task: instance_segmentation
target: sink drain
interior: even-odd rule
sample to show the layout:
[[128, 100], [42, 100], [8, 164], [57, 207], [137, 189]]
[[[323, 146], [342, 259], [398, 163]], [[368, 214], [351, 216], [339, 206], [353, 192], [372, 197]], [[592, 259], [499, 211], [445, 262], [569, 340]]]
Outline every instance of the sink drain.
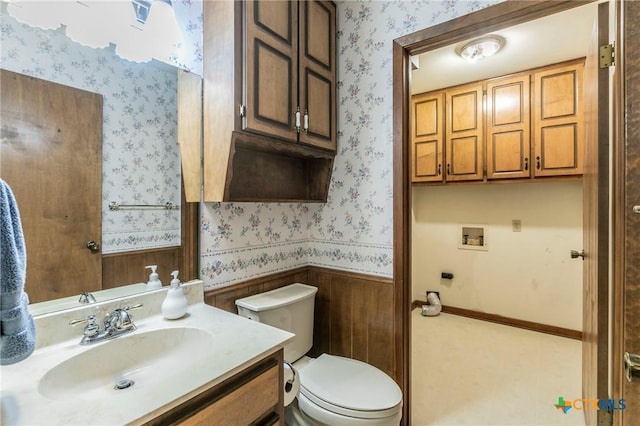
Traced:
[[134, 385], [135, 383], [133, 380], [129, 379], [122, 379], [117, 382], [114, 387], [115, 390], [122, 390], [130, 387]]

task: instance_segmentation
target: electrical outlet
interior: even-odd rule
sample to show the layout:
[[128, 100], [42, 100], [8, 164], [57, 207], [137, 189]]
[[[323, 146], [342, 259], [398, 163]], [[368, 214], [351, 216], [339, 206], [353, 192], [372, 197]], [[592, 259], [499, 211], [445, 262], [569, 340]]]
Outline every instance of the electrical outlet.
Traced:
[[515, 232], [521, 232], [521, 220], [512, 220], [512, 231]]

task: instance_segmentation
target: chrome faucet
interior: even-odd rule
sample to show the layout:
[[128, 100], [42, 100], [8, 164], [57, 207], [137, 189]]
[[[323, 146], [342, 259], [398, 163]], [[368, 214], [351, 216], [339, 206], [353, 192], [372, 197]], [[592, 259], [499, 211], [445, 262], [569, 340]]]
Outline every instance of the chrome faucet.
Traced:
[[132, 320], [132, 316], [129, 311], [144, 306], [140, 303], [129, 307], [118, 308], [105, 316], [103, 329], [101, 331], [95, 315], [90, 315], [84, 319], [71, 320], [69, 323], [70, 326], [86, 323], [80, 345], [86, 345], [99, 342], [117, 337], [135, 330], [136, 327]]

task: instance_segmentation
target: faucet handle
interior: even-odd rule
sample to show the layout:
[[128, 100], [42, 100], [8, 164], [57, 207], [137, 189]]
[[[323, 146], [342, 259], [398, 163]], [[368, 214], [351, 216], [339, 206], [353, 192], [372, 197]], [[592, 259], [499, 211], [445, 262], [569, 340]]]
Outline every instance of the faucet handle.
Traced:
[[143, 307], [143, 303], [139, 303], [131, 306], [129, 306], [122, 308], [122, 309], [126, 311], [137, 309]]
[[90, 315], [83, 319], [76, 319], [69, 321], [69, 326], [77, 326], [75, 325], [86, 323], [84, 331], [84, 337], [91, 337], [96, 336], [99, 332], [99, 326], [96, 321], [96, 315]]
[[91, 323], [95, 323], [96, 317], [95, 315], [90, 315], [83, 319], [74, 319], [69, 321], [69, 325], [71, 326], [75, 326], [79, 324], [88, 323], [87, 325], [90, 325]]

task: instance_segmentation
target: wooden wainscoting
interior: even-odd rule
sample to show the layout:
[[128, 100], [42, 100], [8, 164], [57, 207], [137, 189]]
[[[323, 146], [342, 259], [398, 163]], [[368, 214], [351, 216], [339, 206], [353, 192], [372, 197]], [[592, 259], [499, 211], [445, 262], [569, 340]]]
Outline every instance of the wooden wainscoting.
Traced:
[[[144, 267], [150, 265], [158, 265], [157, 272], [163, 285], [168, 285], [171, 279], [170, 273], [175, 270], [182, 270], [181, 266], [182, 262], [182, 248], [179, 246], [166, 248], [124, 252], [103, 255], [102, 262], [102, 281], [103, 289], [118, 287], [123, 285], [136, 283], [147, 282], [151, 271]], [[188, 281], [180, 273], [180, 277], [181, 281]]]
[[273, 274], [245, 281], [218, 289], [205, 290], [205, 303], [233, 313], [237, 313], [237, 309], [235, 304], [235, 300], [298, 282], [307, 284], [308, 270], [307, 266], [287, 271]]
[[311, 352], [312, 356], [328, 353], [361, 360], [377, 367], [395, 379], [394, 313], [393, 308], [394, 293], [391, 279], [314, 267], [310, 267], [308, 284], [318, 287], [319, 291], [317, 295], [314, 337], [314, 346]]
[[310, 266], [295, 269], [250, 280], [219, 289], [213, 289], [205, 291], [205, 303], [236, 313], [235, 299], [244, 297], [297, 282], [304, 283], [318, 287], [315, 306], [314, 345], [309, 354], [314, 357], [327, 353], [361, 360], [377, 367], [397, 380], [395, 372], [396, 365], [394, 340], [393, 287], [391, 279]]

